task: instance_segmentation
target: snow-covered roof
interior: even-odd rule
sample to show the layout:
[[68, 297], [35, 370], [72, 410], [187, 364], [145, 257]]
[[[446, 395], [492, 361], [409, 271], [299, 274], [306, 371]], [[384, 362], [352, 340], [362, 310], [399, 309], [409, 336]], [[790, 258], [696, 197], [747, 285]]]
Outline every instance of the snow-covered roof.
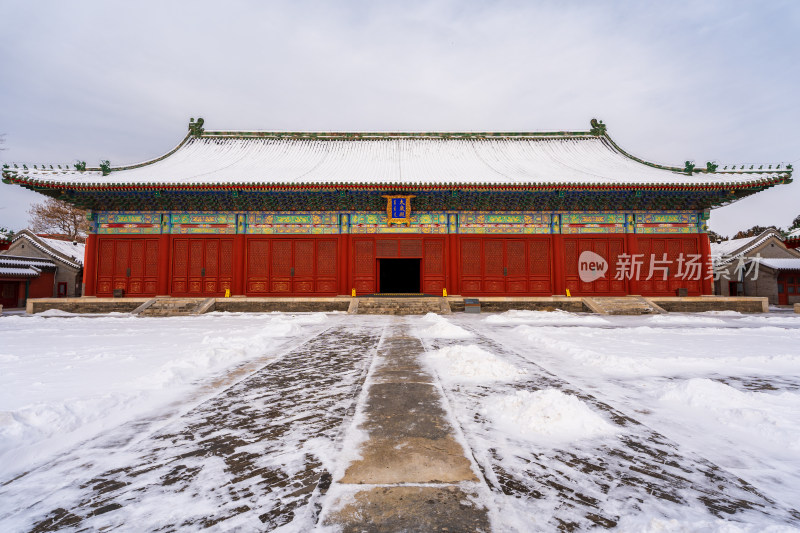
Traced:
[[792, 231], [787, 235], [787, 240], [790, 239], [800, 239], [800, 226]]
[[711, 243], [711, 255], [722, 258], [721, 263], [724, 264], [744, 255], [757, 247], [772, 237], [780, 238], [780, 233], [773, 229], [768, 229], [757, 236], [729, 240], [718, 243]]
[[48, 259], [8, 255], [4, 254], [0, 254], [0, 276], [7, 277], [38, 277], [42, 270], [53, 270], [57, 267], [54, 262]]
[[593, 130], [584, 132], [518, 133], [401, 133], [230, 132], [194, 130], [172, 151], [159, 158], [131, 166], [79, 170], [34, 168], [27, 169], [11, 168], [4, 170], [4, 179], [34, 187], [67, 187], [83, 190], [102, 188], [208, 186], [214, 188], [236, 186], [348, 186], [376, 185], [403, 186], [461, 186], [544, 187], [561, 185], [581, 187], [709, 187], [714, 189], [773, 185], [790, 179], [792, 168], [776, 165], [765, 168], [717, 166], [714, 172], [701, 167], [692, 172], [683, 167], [670, 167], [649, 163], [627, 154], [605, 134], [605, 126], [593, 121]]
[[759, 263], [762, 265], [778, 270], [800, 270], [800, 258], [760, 258]]
[[34, 267], [12, 268], [8, 268], [0, 265], [0, 276], [9, 277], [37, 277], [41, 271]]
[[20, 268], [35, 267], [40, 270], [47, 269], [54, 269], [56, 266], [52, 260], [43, 258], [9, 255], [5, 253], [0, 253], [0, 266], [7, 268]]
[[83, 262], [85, 251], [85, 244], [57, 239], [41, 237], [27, 230], [23, 230], [13, 237], [13, 242], [23, 238], [42, 251], [54, 258], [66, 264], [75, 268], [80, 268]]
[[46, 238], [40, 237], [41, 241], [52, 249], [66, 257], [74, 258], [74, 262], [80, 265], [82, 265], [85, 252], [85, 244], [72, 241], [68, 241], [50, 238]]

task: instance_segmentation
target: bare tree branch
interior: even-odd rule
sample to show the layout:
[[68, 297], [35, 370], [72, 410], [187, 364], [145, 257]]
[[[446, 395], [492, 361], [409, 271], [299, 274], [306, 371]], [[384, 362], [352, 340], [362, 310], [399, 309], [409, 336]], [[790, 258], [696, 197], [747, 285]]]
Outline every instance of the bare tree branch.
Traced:
[[86, 212], [67, 203], [49, 197], [42, 203], [34, 204], [28, 212], [30, 216], [29, 222], [31, 230], [35, 233], [46, 233], [63, 235], [75, 240], [83, 241], [89, 229], [89, 225], [86, 219]]

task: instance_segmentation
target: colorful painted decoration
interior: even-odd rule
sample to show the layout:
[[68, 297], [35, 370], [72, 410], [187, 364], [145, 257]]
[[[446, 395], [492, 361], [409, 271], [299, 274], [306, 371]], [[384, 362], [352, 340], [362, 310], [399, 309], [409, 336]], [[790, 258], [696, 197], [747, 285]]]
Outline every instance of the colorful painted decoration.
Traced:
[[410, 226], [411, 220], [411, 198], [415, 198], [415, 195], [390, 195], [382, 197], [387, 199], [387, 220], [388, 224], [401, 224]]

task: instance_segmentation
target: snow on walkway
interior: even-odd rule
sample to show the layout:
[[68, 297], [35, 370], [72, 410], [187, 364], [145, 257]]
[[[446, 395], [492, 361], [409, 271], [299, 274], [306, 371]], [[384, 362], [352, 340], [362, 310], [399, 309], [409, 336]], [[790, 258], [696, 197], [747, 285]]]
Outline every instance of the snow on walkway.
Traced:
[[57, 463], [45, 465], [0, 487], [0, 519], [5, 531], [50, 531], [72, 526], [94, 530], [123, 527], [145, 530], [209, 527], [216, 524], [249, 529], [271, 529], [295, 520], [300, 531], [313, 524], [313, 506], [307, 505], [330, 465], [340, 427], [352, 406], [380, 333], [380, 328], [340, 324], [315, 337], [148, 436], [130, 443], [99, 440], [87, 442]]
[[[422, 342], [432, 383], [445, 393], [448, 421], [482, 479], [477, 503], [488, 509], [494, 531], [547, 531], [609, 528], [626, 532], [788, 532], [800, 526], [800, 317], [775, 314], [756, 316], [721, 313], [651, 317], [600, 317], [580, 314], [516, 311], [502, 314], [405, 317], [402, 323]], [[4, 453], [0, 481], [0, 529], [7, 531], [78, 529], [271, 529], [312, 531], [335, 472], [343, 472], [357, 454], [343, 436], [356, 428], [355, 401], [391, 317], [287, 315], [200, 316], [178, 319], [2, 317], [0, 332], [9, 342], [0, 347], [0, 428]], [[16, 478], [15, 473], [36, 461], [41, 464]]]
[[[624, 531], [759, 531], [771, 526], [786, 532], [800, 526], [800, 513], [773, 491], [766, 492], [739, 478], [738, 471], [722, 467], [709, 459], [720, 456], [718, 450], [692, 445], [695, 435], [713, 447], [715, 439], [690, 431], [673, 435], [675, 440], [641, 423], [653, 421], [632, 397], [604, 395], [609, 388], [603, 374], [604, 364], [591, 365], [595, 358], [579, 359], [597, 347], [596, 338], [603, 338], [601, 360], [607, 365], [621, 354], [611, 346], [629, 344], [629, 358], [615, 369], [624, 374], [632, 366], [654, 364], [649, 355], [659, 351], [670, 352], [670, 340], [682, 334], [674, 329], [660, 337], [652, 338], [652, 328], [641, 325], [646, 319], [615, 321], [613, 316], [598, 329], [597, 317], [580, 315], [573, 316], [514, 312], [504, 321], [502, 315], [449, 317], [454, 325], [472, 331], [473, 335], [460, 343], [449, 339], [427, 340], [431, 364], [436, 368], [460, 424], [488, 483], [492, 486], [500, 523], [493, 524], [497, 530], [537, 530], [615, 528]], [[782, 354], [783, 344], [777, 331], [771, 331], [777, 351], [763, 356], [783, 368], [792, 367], [795, 351]], [[794, 472], [783, 472], [777, 461], [769, 472], [795, 488]], [[469, 365], [441, 365], [441, 352], [451, 353], [451, 364], [471, 354]], [[705, 330], [712, 337], [742, 331], [726, 323], [727, 330]], [[698, 430], [704, 419], [695, 413], [685, 426]], [[661, 401], [687, 398], [680, 387]], [[484, 366], [483, 378], [476, 362], [476, 354], [483, 354]], [[498, 374], [498, 361], [517, 369]], [[759, 336], [765, 332], [752, 329], [738, 337]], [[727, 365], [705, 362], [724, 372]], [[552, 327], [554, 321], [564, 321], [563, 327]], [[534, 326], [541, 319], [548, 326]], [[572, 377], [581, 376], [578, 386]], [[583, 321], [590, 326], [575, 326]]]
[[124, 314], [91, 316], [77, 316], [59, 312], [58, 317], [34, 316], [0, 317], [0, 480], [13, 476], [73, 445], [128, 421], [152, 414], [175, 402], [181, 403], [208, 384], [203, 382], [241, 365], [264, 364], [282, 347], [331, 323], [331, 318], [322, 313], [289, 315], [285, 314], [254, 315], [215, 313], [198, 317], [139, 318]]

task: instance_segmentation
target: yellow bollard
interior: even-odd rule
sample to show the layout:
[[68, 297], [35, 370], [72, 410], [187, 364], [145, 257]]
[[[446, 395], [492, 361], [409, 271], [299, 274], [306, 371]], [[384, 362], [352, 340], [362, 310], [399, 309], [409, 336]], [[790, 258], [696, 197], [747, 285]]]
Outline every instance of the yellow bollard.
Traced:
[[230, 290], [231, 289], [227, 288], [225, 290], [225, 297], [227, 298], [231, 296]]
[[354, 287], [351, 292], [351, 296], [354, 297], [356, 297], [356, 290]]
[[571, 294], [569, 289], [566, 289], [566, 295], [567, 297], [571, 297]]
[[443, 288], [443, 297], [447, 297], [447, 293], [446, 288]]

